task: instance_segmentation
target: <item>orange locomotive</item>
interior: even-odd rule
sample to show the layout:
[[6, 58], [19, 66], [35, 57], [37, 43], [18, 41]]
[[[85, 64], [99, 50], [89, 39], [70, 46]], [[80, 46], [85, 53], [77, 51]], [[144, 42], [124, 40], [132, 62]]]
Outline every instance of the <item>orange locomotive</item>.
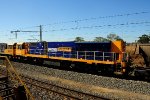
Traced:
[[122, 41], [111, 41], [109, 42], [35, 42], [31, 43], [31, 42], [18, 44], [16, 43], [12, 44], [14, 45], [7, 45], [7, 47], [1, 55], [5, 55], [9, 57], [11, 59], [24, 60], [28, 61], [42, 64], [48, 61], [50, 65], [54, 65], [62, 67], [76, 68], [80, 70], [95, 71], [99, 72], [106, 73], [125, 74], [128, 72], [127, 69], [128, 66], [126, 65], [127, 63], [126, 59], [127, 55], [125, 52], [125, 43]]

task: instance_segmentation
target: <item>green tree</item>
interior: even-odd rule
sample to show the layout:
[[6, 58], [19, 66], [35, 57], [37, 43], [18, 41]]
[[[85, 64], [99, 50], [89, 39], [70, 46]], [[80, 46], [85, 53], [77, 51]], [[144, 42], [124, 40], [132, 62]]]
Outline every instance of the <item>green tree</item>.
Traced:
[[119, 40], [123, 40], [121, 37], [116, 34], [109, 34], [108, 36], [107, 34], [107, 39], [112, 40], [110, 41]]
[[150, 35], [143, 34], [143, 35], [139, 37], [138, 43], [150, 43]]
[[110, 41], [108, 39], [101, 37], [95, 37], [94, 42], [103, 42]]
[[77, 42], [83, 42], [84, 40], [84, 38], [80, 37], [76, 37], [74, 41]]

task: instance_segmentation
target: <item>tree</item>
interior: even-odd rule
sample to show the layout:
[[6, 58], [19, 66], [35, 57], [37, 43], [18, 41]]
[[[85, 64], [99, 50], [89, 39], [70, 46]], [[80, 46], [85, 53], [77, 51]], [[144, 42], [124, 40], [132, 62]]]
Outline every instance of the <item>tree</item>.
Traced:
[[108, 39], [101, 37], [95, 37], [94, 42], [103, 42], [110, 41]]
[[107, 39], [112, 40], [110, 41], [119, 40], [123, 40], [121, 37], [115, 34], [109, 34], [108, 36], [107, 34]]
[[74, 41], [77, 42], [83, 42], [84, 40], [84, 38], [80, 37], [76, 37]]
[[144, 35], [140, 36], [138, 42], [141, 43], [150, 43], [150, 35], [142, 34]]

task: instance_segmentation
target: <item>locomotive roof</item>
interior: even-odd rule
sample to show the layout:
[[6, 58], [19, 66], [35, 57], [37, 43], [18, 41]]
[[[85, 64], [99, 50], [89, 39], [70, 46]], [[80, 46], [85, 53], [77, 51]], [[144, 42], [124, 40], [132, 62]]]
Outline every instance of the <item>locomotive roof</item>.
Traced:
[[110, 43], [112, 41], [102, 42], [89, 42], [83, 41], [85, 42], [74, 42], [77, 43]]
[[37, 42], [25, 42], [28, 43], [37, 43], [48, 42], [46, 43], [51, 42], [75, 42], [73, 41], [45, 41], [39, 42], [41, 41]]
[[0, 43], [0, 45], [4, 45], [8, 43]]
[[[111, 41], [101, 42], [95, 42], [91, 41], [93, 42], [89, 41], [77, 42], [73, 41], [52, 41], [50, 42], [46, 42], [49, 43], [54, 43], [55, 42], [55, 43], [59, 42], [57, 43], [66, 42], [79, 43], [111, 43]], [[47, 41], [44, 41], [40, 42], [25, 42], [28, 43], [40, 43], [45, 42]]]

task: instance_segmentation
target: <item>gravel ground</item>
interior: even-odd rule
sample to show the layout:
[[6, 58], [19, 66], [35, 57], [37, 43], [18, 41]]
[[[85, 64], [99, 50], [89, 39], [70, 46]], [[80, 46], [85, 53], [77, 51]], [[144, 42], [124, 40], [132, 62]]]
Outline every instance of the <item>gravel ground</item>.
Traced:
[[130, 91], [134, 93], [139, 93], [143, 94], [150, 95], [150, 83], [146, 82], [138, 81], [128, 80], [120, 79], [109, 77], [100, 76], [87, 74], [80, 73], [69, 71], [67, 71], [55, 69], [44, 67], [32, 65], [27, 64], [23, 64], [19, 63], [19, 64], [15, 62], [16, 63], [13, 63], [17, 70], [19, 71], [26, 72], [28, 71], [35, 72], [56, 77], [64, 79], [71, 80], [84, 83], [91, 85], [98, 86], [106, 88], [117, 89], [125, 90], [126, 91]]

